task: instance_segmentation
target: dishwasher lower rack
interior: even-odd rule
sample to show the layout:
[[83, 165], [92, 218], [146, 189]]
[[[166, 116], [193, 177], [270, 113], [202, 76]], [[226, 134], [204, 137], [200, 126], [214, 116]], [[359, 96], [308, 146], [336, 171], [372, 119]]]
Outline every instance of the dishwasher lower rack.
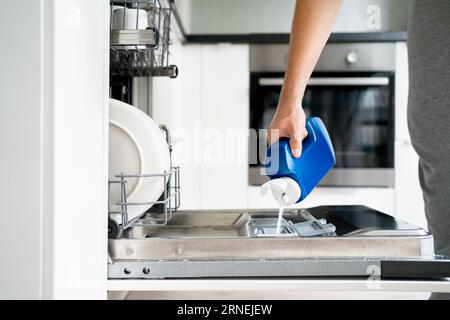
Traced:
[[[108, 229], [109, 238], [115, 238], [119, 237], [121, 232], [130, 228], [145, 227], [165, 227], [172, 218], [173, 214], [180, 206], [180, 194], [179, 175], [180, 167], [171, 167], [171, 169], [162, 173], [142, 174], [120, 174], [115, 176], [118, 180], [110, 180], [108, 185], [119, 184], [120, 186], [121, 201], [115, 204], [121, 207], [121, 211], [115, 211], [108, 209], [109, 222]], [[136, 178], [146, 179], [161, 177], [165, 187], [163, 193], [160, 198], [156, 201], [130, 202], [127, 199], [127, 191], [126, 187], [128, 182], [127, 179]], [[128, 211], [129, 206], [142, 206], [150, 205], [160, 208], [159, 214], [150, 221], [143, 219], [149, 212], [145, 212], [129, 220]], [[111, 217], [119, 215], [119, 220]], [[154, 211], [153, 206], [150, 210]]]
[[[325, 220], [336, 227], [336, 231], [312, 237], [306, 236], [259, 237], [251, 233], [255, 222], [275, 218], [278, 212], [269, 210], [197, 211], [179, 211], [164, 228], [128, 228], [119, 239], [109, 239], [110, 262], [108, 266], [108, 278], [113, 279], [209, 278], [262, 277], [338, 277], [343, 276], [366, 277], [376, 272], [385, 277], [450, 277], [450, 260], [437, 257], [434, 252], [432, 235], [420, 228], [362, 206], [335, 206], [313, 208], [305, 210], [319, 220]], [[305, 222], [304, 210], [293, 209], [286, 212], [285, 219], [292, 224]], [[150, 215], [146, 217], [150, 223], [154, 217]]]
[[[180, 168], [172, 165], [172, 144], [170, 131], [167, 126], [162, 124], [159, 127], [165, 135], [169, 150], [170, 162], [170, 169], [160, 173], [120, 174], [115, 175], [116, 178], [108, 181], [108, 238], [116, 238], [121, 237], [122, 232], [131, 228], [158, 228], [166, 226], [173, 217], [173, 213], [177, 211], [180, 206]], [[163, 192], [159, 199], [146, 201], [132, 202], [127, 199], [127, 186], [130, 179], [138, 179], [152, 179], [156, 178], [161, 181], [163, 188]], [[151, 206], [150, 209], [130, 219], [128, 214], [130, 206]], [[120, 202], [114, 203], [111, 207], [111, 187], [114, 185], [119, 185], [120, 191]], [[153, 214], [151, 221], [145, 217], [151, 213]], [[115, 205], [121, 210], [112, 209]]]

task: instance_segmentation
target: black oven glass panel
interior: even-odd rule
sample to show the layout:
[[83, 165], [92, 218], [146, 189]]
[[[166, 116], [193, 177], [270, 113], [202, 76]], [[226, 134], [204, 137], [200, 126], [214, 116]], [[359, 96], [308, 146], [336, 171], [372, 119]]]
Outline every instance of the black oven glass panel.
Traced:
[[[353, 73], [317, 73], [313, 74], [311, 84], [306, 89], [302, 103], [303, 108], [307, 117], [314, 116], [320, 117], [326, 126], [334, 146], [336, 157], [336, 168], [393, 168], [394, 162], [394, 91], [394, 73]], [[278, 82], [283, 78], [283, 73], [252, 73], [251, 80], [250, 127], [255, 130], [267, 128], [273, 118], [278, 102], [281, 86]], [[259, 150], [257, 141], [250, 139], [250, 150]]]

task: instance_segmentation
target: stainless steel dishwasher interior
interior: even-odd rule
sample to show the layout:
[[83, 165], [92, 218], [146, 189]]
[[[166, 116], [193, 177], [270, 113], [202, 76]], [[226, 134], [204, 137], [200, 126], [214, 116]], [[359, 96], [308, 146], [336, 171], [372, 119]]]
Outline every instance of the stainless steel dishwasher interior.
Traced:
[[[421, 228], [364, 206], [324, 206], [315, 208], [286, 210], [284, 217], [285, 233], [275, 237], [258, 232], [270, 225], [266, 231], [274, 229], [270, 224], [277, 220], [277, 210], [215, 210], [176, 211], [166, 225], [154, 227], [158, 214], [148, 214], [141, 218], [142, 225], [126, 228], [116, 237], [108, 240], [110, 261], [108, 265], [108, 275], [110, 279], [142, 279], [257, 276], [266, 277], [311, 276], [363, 276], [375, 268], [381, 271], [383, 276], [403, 276], [412, 274], [421, 277], [430, 277], [447, 275], [450, 262], [434, 255], [433, 236]], [[302, 236], [303, 228], [296, 228], [312, 222], [328, 230], [327, 226], [331, 225], [335, 228], [333, 232], [324, 233], [319, 236]]]
[[[336, 207], [321, 207], [307, 209], [308, 214], [318, 221], [323, 220], [336, 224], [336, 232], [316, 237], [304, 237], [294, 234], [287, 235], [286, 233], [276, 237], [258, 237], [253, 233], [255, 221], [274, 221], [277, 216], [277, 210], [185, 211], [178, 211], [166, 225], [161, 227], [135, 227], [126, 229], [118, 239], [109, 239], [111, 259], [167, 259], [171, 260], [192, 259], [277, 259], [329, 256], [342, 257], [409, 257], [430, 256], [434, 254], [432, 246], [432, 236], [422, 229], [366, 207], [338, 206]], [[284, 218], [290, 225], [305, 222], [304, 210], [292, 209], [285, 212]], [[157, 215], [149, 214], [141, 222], [151, 224]]]
[[[249, 237], [249, 230], [248, 226], [251, 219], [249, 213], [236, 212], [232, 212], [225, 214], [218, 214], [218, 212], [194, 212], [187, 214], [176, 213], [173, 217], [163, 228], [159, 227], [148, 227], [130, 228], [123, 233], [123, 238], [214, 238], [226, 238]], [[150, 214], [147, 218], [143, 219], [143, 223], [153, 224], [154, 220]]]

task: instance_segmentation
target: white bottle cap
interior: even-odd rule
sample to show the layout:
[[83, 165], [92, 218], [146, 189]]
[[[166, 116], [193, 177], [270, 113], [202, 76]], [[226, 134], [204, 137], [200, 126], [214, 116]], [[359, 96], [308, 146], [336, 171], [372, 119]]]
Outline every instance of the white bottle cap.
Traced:
[[292, 205], [297, 202], [301, 195], [301, 189], [296, 181], [288, 177], [283, 177], [281, 178], [274, 179], [267, 182], [261, 186], [261, 193], [266, 194], [270, 191], [277, 202], [281, 205]]

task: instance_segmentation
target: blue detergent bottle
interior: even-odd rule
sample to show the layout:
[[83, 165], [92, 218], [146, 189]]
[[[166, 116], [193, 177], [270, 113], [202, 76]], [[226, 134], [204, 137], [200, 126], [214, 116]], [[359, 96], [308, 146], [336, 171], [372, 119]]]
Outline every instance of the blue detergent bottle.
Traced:
[[299, 202], [306, 198], [309, 194], [319, 183], [324, 177], [334, 166], [336, 162], [334, 151], [331, 140], [325, 127], [320, 118], [317, 117], [307, 118], [306, 125], [308, 136], [302, 141], [302, 155], [298, 158], [294, 158], [289, 147], [289, 139], [283, 138], [269, 147], [266, 156], [266, 163], [264, 167], [265, 173], [271, 180], [262, 186], [263, 193], [271, 190], [273, 195], [280, 204], [289, 205]]

